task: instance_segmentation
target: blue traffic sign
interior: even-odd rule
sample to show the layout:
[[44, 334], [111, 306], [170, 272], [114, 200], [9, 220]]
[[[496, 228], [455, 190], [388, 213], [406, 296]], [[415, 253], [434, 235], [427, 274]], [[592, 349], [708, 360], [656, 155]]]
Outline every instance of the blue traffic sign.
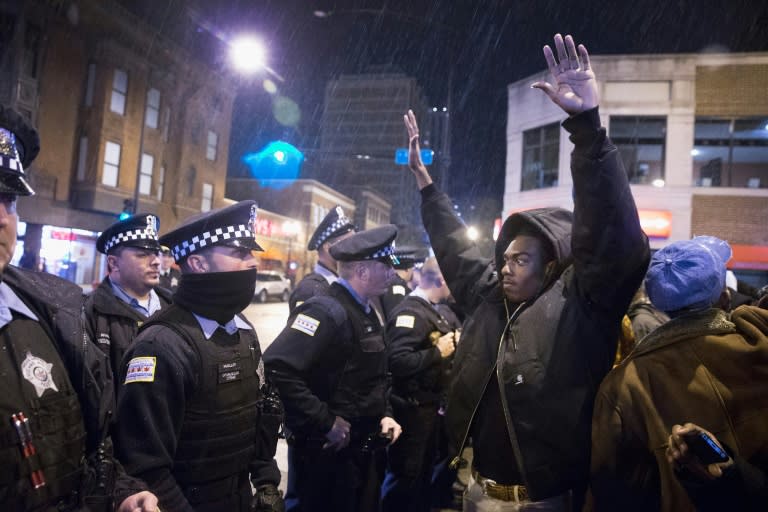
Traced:
[[[409, 152], [408, 148], [397, 148], [395, 154], [395, 163], [398, 165], [408, 165], [408, 156]], [[421, 149], [420, 152], [422, 161], [426, 165], [430, 165], [433, 163], [434, 155], [434, 151], [430, 149]]]

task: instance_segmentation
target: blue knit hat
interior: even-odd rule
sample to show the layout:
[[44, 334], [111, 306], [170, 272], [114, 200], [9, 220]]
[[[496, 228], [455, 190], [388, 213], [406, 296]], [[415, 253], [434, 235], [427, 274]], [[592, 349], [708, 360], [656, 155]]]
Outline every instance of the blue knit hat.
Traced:
[[725, 286], [726, 264], [732, 255], [731, 247], [725, 241], [709, 236], [698, 236], [691, 240], [672, 243], [658, 251], [652, 257], [645, 281], [647, 294], [655, 307], [666, 312], [672, 312], [684, 309], [702, 309], [710, 307], [716, 303]]

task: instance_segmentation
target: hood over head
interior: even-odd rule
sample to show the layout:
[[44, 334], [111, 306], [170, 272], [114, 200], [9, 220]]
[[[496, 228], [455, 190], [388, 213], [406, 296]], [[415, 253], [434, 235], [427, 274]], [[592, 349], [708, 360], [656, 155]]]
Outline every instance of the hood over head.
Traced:
[[571, 244], [573, 213], [565, 209], [549, 207], [529, 210], [518, 212], [508, 217], [502, 226], [495, 247], [495, 260], [496, 270], [500, 273], [504, 263], [503, 255], [510, 243], [524, 227], [539, 233], [550, 242], [557, 263], [556, 272], [552, 273], [553, 277], [559, 275], [570, 262], [571, 258]]

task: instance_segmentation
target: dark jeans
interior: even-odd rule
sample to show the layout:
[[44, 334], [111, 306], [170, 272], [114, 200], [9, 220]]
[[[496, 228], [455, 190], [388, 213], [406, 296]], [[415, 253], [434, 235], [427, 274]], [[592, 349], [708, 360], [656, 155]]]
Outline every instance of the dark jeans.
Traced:
[[[403, 432], [398, 441], [388, 448], [388, 457], [387, 470], [382, 490], [382, 511], [387, 512], [428, 512], [431, 508], [435, 490], [432, 485], [433, 474], [437, 461], [440, 420], [438, 413], [438, 404], [417, 405], [399, 404], [394, 407], [395, 418], [402, 427]], [[439, 479], [440, 485], [445, 486], [446, 476], [444, 472]], [[449, 494], [453, 478], [448, 477]]]
[[286, 500], [286, 512], [378, 512], [380, 488], [385, 465], [385, 451], [363, 452], [360, 448], [360, 443], [352, 442], [344, 449], [337, 452], [322, 449], [322, 440], [299, 440], [289, 447], [288, 459], [289, 473]]

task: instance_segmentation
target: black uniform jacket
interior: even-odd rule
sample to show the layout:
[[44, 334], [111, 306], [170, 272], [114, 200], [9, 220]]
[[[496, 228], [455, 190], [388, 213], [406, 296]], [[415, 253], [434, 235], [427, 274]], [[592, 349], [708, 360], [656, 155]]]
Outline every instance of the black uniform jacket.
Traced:
[[[495, 263], [483, 257], [473, 243], [466, 238], [464, 222], [456, 216], [451, 201], [432, 184], [422, 190], [422, 216], [439, 264], [455, 299], [468, 315], [456, 355], [447, 412], [447, 429], [453, 451], [463, 449], [475, 412], [493, 372], [496, 373], [511, 445], [516, 440], [522, 451], [522, 461], [516, 461], [533, 500], [560, 494], [570, 488], [584, 489], [589, 470], [590, 427], [594, 397], [600, 382], [612, 366], [622, 317], [645, 272], [649, 261], [649, 244], [639, 225], [638, 215], [619, 153], [600, 126], [597, 108], [567, 119], [563, 124], [575, 146], [571, 159], [575, 203], [573, 217], [563, 210], [541, 209], [514, 214], [505, 221], [497, 241]], [[503, 264], [503, 254], [520, 227], [526, 223], [553, 241], [558, 266], [548, 277], [543, 291], [533, 300], [519, 305], [505, 304], [499, 272]], [[484, 433], [475, 433], [482, 443]]]
[[[167, 508], [192, 510], [174, 476], [177, 451], [183, 435], [188, 401], [204, 393], [212, 399], [210, 420], [221, 411], [215, 410], [217, 395], [213, 390], [199, 390], [209, 361], [202, 361], [198, 351], [173, 329], [166, 326], [148, 323], [141, 331], [125, 355], [120, 375], [121, 383], [125, 382], [128, 364], [134, 358], [147, 359], [152, 374], [143, 379], [122, 386], [118, 404], [118, 425], [116, 431], [118, 450], [129, 473], [143, 477]], [[279, 484], [280, 474], [271, 451], [262, 438], [259, 423], [256, 427], [255, 449], [247, 469], [254, 485]], [[218, 428], [212, 423], [211, 432], [210, 458], [215, 460], [219, 453], [217, 449], [215, 437], [218, 431], [228, 427]], [[194, 317], [188, 313], [184, 328], [199, 332], [199, 338], [205, 340], [202, 330]], [[234, 472], [237, 468], [214, 467], [208, 474]], [[258, 342], [250, 347], [257, 362], [261, 356]], [[223, 368], [219, 365], [219, 385], [228, 382]], [[175, 305], [152, 317], [156, 319], [168, 314]], [[254, 390], [254, 402], [260, 392], [258, 388]], [[206, 343], [214, 343], [210, 338]], [[237, 348], [233, 346], [233, 355]]]
[[396, 275], [386, 292], [380, 299], [383, 312], [385, 319], [389, 320], [392, 316], [394, 309], [411, 291], [406, 281], [398, 275]]
[[330, 285], [324, 276], [316, 272], [311, 272], [303, 277], [296, 286], [289, 297], [289, 311], [293, 313], [296, 307], [312, 297], [319, 295], [327, 295]]
[[449, 319], [443, 316], [435, 306], [422, 298], [414, 295], [407, 295], [393, 311], [387, 325], [388, 357], [393, 384], [393, 399], [402, 400], [415, 404], [439, 403], [443, 397], [444, 388], [447, 383], [445, 377], [453, 357], [443, 358], [435, 344], [435, 338], [457, 329], [461, 326], [455, 318]]
[[323, 437], [331, 428], [337, 415], [349, 421], [374, 418], [378, 422], [383, 416], [392, 416], [389, 403], [383, 330], [374, 311], [366, 314], [362, 307], [342, 285], [333, 282], [327, 296], [313, 298], [300, 305], [290, 317], [286, 327], [264, 353], [264, 361], [269, 378], [277, 386], [285, 408], [287, 426], [296, 437]]
[[[113, 375], [118, 376], [121, 370], [121, 364], [124, 354], [135, 337], [139, 328], [147, 319], [115, 295], [110, 280], [106, 277], [94, 291], [86, 297], [85, 306], [86, 325], [90, 337], [109, 357]], [[170, 291], [156, 286], [155, 290], [163, 308], [172, 302]]]
[[10, 266], [5, 269], [2, 278], [36, 315], [41, 325], [54, 342], [68, 372], [70, 381], [78, 396], [86, 431], [86, 456], [90, 457], [102, 446], [108, 455], [114, 461], [117, 472], [113, 494], [117, 506], [129, 495], [148, 489], [140, 480], [128, 476], [123, 468], [114, 458], [109, 430], [115, 407], [113, 388], [113, 378], [106, 356], [93, 343], [87, 335], [82, 317], [83, 293], [80, 287], [50, 274], [29, 271]]

